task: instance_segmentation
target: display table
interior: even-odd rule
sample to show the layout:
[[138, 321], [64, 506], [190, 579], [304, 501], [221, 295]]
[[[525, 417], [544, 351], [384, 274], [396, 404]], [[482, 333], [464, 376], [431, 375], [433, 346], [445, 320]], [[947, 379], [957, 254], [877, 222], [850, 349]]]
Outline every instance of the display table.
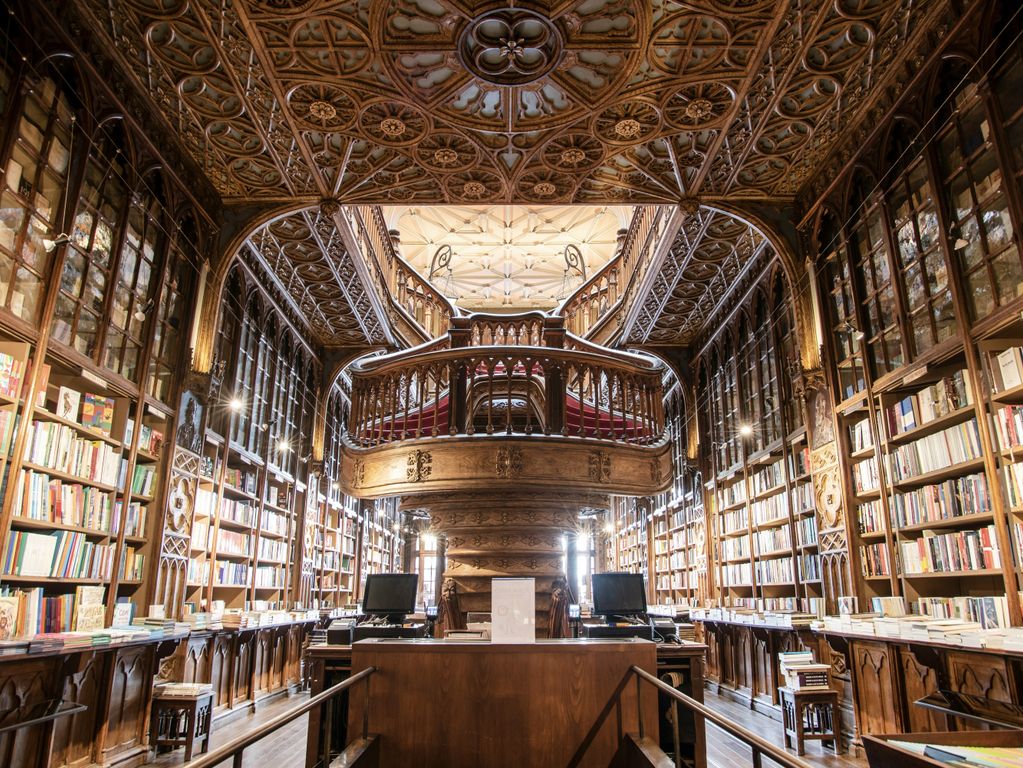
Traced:
[[[387, 704], [394, 696], [421, 703], [409, 706], [410, 719], [396, 719], [397, 727], [421, 729], [421, 723], [432, 722], [436, 738], [462, 737], [470, 727], [481, 727], [499, 710], [506, 734], [517, 721], [522, 726], [533, 714], [504, 715], [522, 704], [550, 706], [558, 712], [539, 719], [536, 738], [552, 737], [553, 732], [565, 732], [562, 748], [575, 737], [575, 747], [561, 764], [567, 764], [632, 664], [647, 669], [702, 702], [703, 693], [704, 644], [662, 645], [635, 640], [548, 640], [529, 645], [499, 645], [483, 642], [365, 640], [354, 645], [310, 645], [307, 652], [311, 691], [315, 695], [369, 665], [381, 669], [370, 680], [369, 731], [382, 734], [381, 748], [387, 743], [384, 717], [399, 717], [398, 708]], [[707, 764], [703, 723], [680, 710], [683, 764], [704, 768]], [[655, 719], [668, 709], [664, 700], [659, 708], [654, 687], [643, 683], [643, 724], [649, 736], [660, 728], [662, 745], [667, 750], [674, 738], [663, 718]], [[361, 709], [349, 715], [343, 698], [333, 709], [330, 736], [334, 755], [339, 754], [347, 742], [346, 733], [361, 733]], [[319, 711], [309, 715], [309, 743], [306, 765], [317, 768], [324, 731]], [[622, 717], [635, 719], [635, 681], [629, 682], [629, 705], [623, 695]], [[386, 758], [381, 764], [406, 765], [430, 765], [415, 758]], [[361, 708], [362, 685], [352, 690], [352, 706]], [[603, 748], [594, 741], [587, 754], [600, 754]], [[528, 742], [519, 734], [520, 753]], [[548, 747], [532, 746], [529, 750], [544, 750]], [[463, 723], [455, 728], [455, 716]]]

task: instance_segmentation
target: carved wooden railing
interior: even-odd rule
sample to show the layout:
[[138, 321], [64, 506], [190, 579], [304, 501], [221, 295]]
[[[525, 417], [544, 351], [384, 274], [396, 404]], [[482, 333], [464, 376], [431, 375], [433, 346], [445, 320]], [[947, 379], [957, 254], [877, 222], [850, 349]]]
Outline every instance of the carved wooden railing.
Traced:
[[528, 345], [480, 346], [459, 345], [454, 331], [450, 349], [422, 348], [361, 361], [352, 367], [352, 408], [347, 437], [355, 446], [368, 447], [439, 435], [505, 434], [570, 436], [640, 445], [654, 444], [663, 439], [662, 365], [650, 359], [584, 344], [575, 349]]
[[548, 335], [560, 335], [562, 324], [561, 318], [551, 317], [542, 312], [536, 311], [521, 314], [511, 315], [476, 313], [466, 316], [453, 318], [451, 322], [452, 334], [456, 340], [455, 345], [460, 346], [561, 346], [557, 341], [553, 344], [548, 343]]
[[641, 269], [649, 260], [648, 256], [657, 243], [661, 226], [666, 219], [665, 208], [657, 206], [645, 206], [637, 209], [627, 230], [621, 235], [614, 258], [593, 275], [565, 300], [555, 312], [565, 318], [567, 330], [579, 336], [588, 336], [592, 330], [604, 324], [619, 306]]
[[351, 218], [363, 254], [374, 260], [380, 271], [386, 284], [383, 291], [384, 296], [417, 326], [423, 336], [423, 340], [435, 338], [446, 333], [451, 319], [458, 311], [446, 297], [424, 279], [397, 253], [379, 207], [360, 206], [350, 210], [354, 214]]

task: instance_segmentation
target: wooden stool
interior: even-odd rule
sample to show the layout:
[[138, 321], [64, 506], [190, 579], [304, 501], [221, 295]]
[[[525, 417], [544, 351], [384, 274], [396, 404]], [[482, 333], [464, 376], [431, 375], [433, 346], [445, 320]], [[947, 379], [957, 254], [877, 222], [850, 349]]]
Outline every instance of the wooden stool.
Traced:
[[195, 742], [201, 742], [201, 753], [206, 753], [209, 749], [209, 740], [212, 728], [213, 691], [190, 696], [154, 694], [152, 720], [155, 733], [153, 744], [155, 748], [166, 747], [174, 748], [185, 745], [185, 763], [191, 760]]
[[797, 754], [801, 756], [805, 754], [804, 740], [818, 740], [834, 749], [836, 754], [842, 752], [841, 733], [841, 715], [837, 692], [829, 689], [793, 689], [783, 686], [779, 691], [782, 708], [785, 747], [790, 747], [790, 737], [795, 736], [796, 742]]

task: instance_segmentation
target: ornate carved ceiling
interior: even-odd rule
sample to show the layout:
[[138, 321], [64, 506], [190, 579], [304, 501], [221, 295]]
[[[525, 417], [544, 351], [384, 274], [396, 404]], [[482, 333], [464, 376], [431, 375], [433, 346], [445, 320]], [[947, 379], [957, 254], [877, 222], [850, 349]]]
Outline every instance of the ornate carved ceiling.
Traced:
[[391, 207], [383, 209], [390, 228], [400, 231], [400, 254], [425, 278], [430, 278], [431, 266], [440, 247], [451, 246], [449, 266], [437, 266], [431, 283], [467, 310], [553, 309], [583, 282], [583, 271], [567, 268], [564, 254], [567, 246], [577, 247], [589, 277], [615, 255], [618, 230], [627, 227], [633, 210], [629, 207], [559, 206], [495, 206]]
[[328, 346], [355, 346], [388, 344], [388, 338], [356, 267], [355, 263], [332, 219], [319, 210], [313, 209], [282, 217], [258, 229], [249, 239], [248, 246], [266, 265], [276, 280], [282, 293], [290, 299], [291, 306], [281, 308], [303, 319], [318, 342]]
[[100, 29], [226, 200], [338, 197], [343, 203], [666, 203], [685, 197], [791, 197], [821, 163], [841, 135], [922, 39], [923, 18], [946, 12], [947, 0], [561, 0], [499, 4], [448, 0], [74, 0]]
[[627, 330], [626, 341], [633, 344], [688, 345], [698, 336], [705, 323], [713, 317], [720, 302], [738, 282], [745, 270], [759, 261], [758, 256], [771, 249], [766, 240], [755, 228], [728, 214], [702, 207], [695, 215], [687, 217], [676, 236], [671, 248], [642, 304], [635, 320]]

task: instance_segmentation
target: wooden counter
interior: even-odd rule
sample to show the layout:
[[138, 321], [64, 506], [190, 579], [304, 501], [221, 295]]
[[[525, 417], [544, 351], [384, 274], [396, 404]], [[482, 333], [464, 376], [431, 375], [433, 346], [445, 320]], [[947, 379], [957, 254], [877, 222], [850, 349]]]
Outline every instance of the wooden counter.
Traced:
[[[662, 680], [669, 681], [685, 693], [703, 701], [705, 645], [688, 642], [682, 645], [659, 645], [655, 646], [657, 673]], [[352, 646], [326, 645], [314, 645], [306, 650], [306, 662], [312, 695], [318, 693], [348, 677], [352, 672]], [[685, 766], [706, 767], [706, 752], [703, 722], [683, 714], [681, 721], [682, 751]], [[310, 712], [306, 768], [317, 768], [321, 765], [323, 738], [319, 711]], [[332, 757], [336, 755], [345, 744], [349, 718], [343, 696], [332, 716]], [[558, 673], [563, 676], [575, 663], [574, 658], [580, 655], [578, 643], [588, 641], [561, 641], [577, 644], [574, 652], [563, 653], [559, 660], [567, 666]], [[670, 726], [662, 720], [659, 725], [662, 744], [667, 751], [673, 743]], [[435, 692], [429, 708], [444, 710], [444, 703]], [[658, 711], [662, 713], [667, 710], [667, 697], [659, 697]], [[370, 689], [374, 698], [380, 693], [375, 675]], [[493, 647], [489, 644], [474, 643], [480, 654]], [[574, 701], [575, 694], [567, 694], [566, 701]], [[370, 729], [375, 729], [371, 714]]]
[[0, 656], [0, 709], [13, 723], [23, 719], [23, 714], [38, 704], [57, 699], [84, 705], [87, 709], [46, 724], [27, 727], [0, 735], [0, 765], [22, 768], [59, 768], [65, 766], [115, 766], [128, 768], [142, 764], [149, 756], [148, 724], [154, 679], [162, 659], [170, 655], [188, 636], [142, 640], [102, 647], [45, 653]]
[[641, 731], [636, 698], [640, 696], [645, 733], [654, 733], [657, 727], [657, 697], [652, 685], [636, 686], [630, 667], [635, 665], [655, 675], [657, 650], [652, 642], [640, 640], [541, 640], [531, 644], [512, 645], [476, 642], [376, 640], [359, 641], [352, 646], [352, 674], [372, 666], [379, 670], [371, 679], [368, 701], [364, 686], [356, 687], [350, 703], [349, 734], [360, 732], [366, 707], [370, 731], [380, 735], [380, 765], [413, 765], [425, 768], [503, 768], [510, 764], [535, 768], [571, 765], [605, 768], [618, 749], [620, 734]]
[[1018, 705], [1023, 704], [1023, 653], [932, 642], [827, 631], [773, 627], [706, 619], [697, 622], [698, 635], [708, 644], [706, 682], [719, 692], [781, 719], [777, 703], [778, 652], [811, 649], [818, 661], [831, 665], [832, 687], [839, 692], [843, 715], [843, 730], [852, 745], [859, 745], [861, 735], [976, 729], [977, 725], [914, 705], [915, 701], [941, 688]]

